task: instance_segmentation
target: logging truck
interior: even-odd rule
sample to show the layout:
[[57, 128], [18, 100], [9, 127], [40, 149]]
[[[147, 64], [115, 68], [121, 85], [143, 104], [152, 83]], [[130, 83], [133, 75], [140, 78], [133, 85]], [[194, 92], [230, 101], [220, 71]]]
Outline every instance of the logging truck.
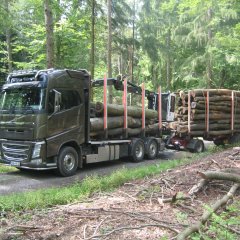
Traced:
[[[145, 158], [150, 159], [156, 158], [159, 152], [164, 149], [165, 144], [162, 138], [163, 126], [163, 121], [173, 121], [174, 114], [175, 98], [174, 94], [168, 93], [161, 93], [161, 88], [157, 93], [146, 90], [144, 86], [140, 88], [130, 83], [125, 79], [103, 79], [92, 81], [89, 74], [86, 70], [58, 70], [51, 69], [47, 70], [24, 72], [20, 71], [10, 74], [2, 88], [0, 114], [0, 147], [1, 152], [0, 163], [13, 166], [19, 169], [31, 169], [38, 170], [55, 169], [60, 176], [70, 176], [75, 174], [77, 168], [82, 168], [84, 163], [91, 163], [116, 160], [123, 157], [129, 157], [135, 162], [141, 161]], [[117, 112], [117, 116], [109, 117], [112, 105], [107, 103], [107, 85], [112, 85], [118, 90], [123, 90], [123, 105]], [[103, 105], [99, 107], [90, 102], [91, 87], [101, 87], [102, 85], [104, 90]], [[132, 109], [127, 105], [127, 96], [128, 92], [142, 96], [142, 108]], [[148, 109], [145, 108], [145, 97], [148, 101]]]

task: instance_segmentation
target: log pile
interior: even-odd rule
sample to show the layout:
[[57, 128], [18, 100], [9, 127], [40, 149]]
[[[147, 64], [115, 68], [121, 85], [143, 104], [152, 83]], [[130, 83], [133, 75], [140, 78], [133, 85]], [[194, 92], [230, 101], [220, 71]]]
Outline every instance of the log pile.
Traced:
[[[188, 129], [189, 124], [188, 111], [190, 109], [190, 128], [190, 132], [192, 136], [205, 136], [206, 134], [211, 137], [222, 135], [227, 135], [232, 133], [232, 126], [235, 132], [240, 132], [240, 92], [234, 90], [234, 94], [232, 95], [233, 90], [223, 89], [201, 89], [199, 90], [194, 90], [190, 91], [190, 96], [187, 92], [180, 92], [180, 97], [178, 103], [178, 109], [176, 115], [176, 121], [170, 126], [174, 129], [179, 133], [188, 133], [189, 127]], [[209, 93], [208, 97], [209, 105], [207, 103], [207, 92]], [[207, 133], [207, 124], [209, 126], [209, 130]], [[190, 103], [190, 108], [188, 107], [189, 101]], [[188, 99], [189, 95], [190, 97], [190, 102]], [[234, 113], [232, 119], [232, 112]]]
[[[124, 133], [124, 109], [123, 105], [108, 104], [107, 109], [108, 116], [107, 120], [108, 130], [108, 136], [112, 138], [116, 137], [121, 138]], [[90, 103], [90, 112], [91, 116], [90, 121], [90, 136], [96, 139], [100, 139], [104, 137], [104, 121], [103, 117], [104, 111], [104, 106], [102, 102]], [[138, 136], [142, 134], [142, 109], [138, 107], [132, 106], [128, 106], [127, 111], [128, 136]], [[154, 110], [150, 109], [145, 109], [145, 133], [149, 135], [156, 135], [158, 132], [158, 125], [157, 120], [158, 116], [158, 112]]]

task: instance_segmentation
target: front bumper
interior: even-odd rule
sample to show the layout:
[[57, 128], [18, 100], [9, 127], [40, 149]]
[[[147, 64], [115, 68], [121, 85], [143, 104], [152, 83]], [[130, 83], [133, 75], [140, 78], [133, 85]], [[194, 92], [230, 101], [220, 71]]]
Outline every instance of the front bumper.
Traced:
[[55, 164], [46, 164], [36, 165], [29, 163], [22, 163], [19, 165], [18, 166], [11, 163], [7, 163], [3, 161], [0, 158], [0, 163], [6, 166], [11, 166], [21, 169], [37, 170], [41, 171], [39, 170], [46, 170], [57, 169], [57, 165]]
[[[0, 163], [3, 163], [4, 165], [18, 167], [16, 168], [31, 169], [39, 170], [52, 169], [56, 169], [57, 167], [56, 162], [54, 161], [47, 163], [45, 157], [46, 149], [46, 145], [44, 141], [33, 142], [31, 141], [12, 141], [4, 139], [0, 139], [0, 148], [1, 152], [0, 159]], [[36, 151], [33, 150], [36, 149], [36, 145], [40, 146], [38, 145], [40, 144], [41, 145], [41, 149], [39, 151], [36, 156]], [[34, 153], [35, 157], [33, 158]]]

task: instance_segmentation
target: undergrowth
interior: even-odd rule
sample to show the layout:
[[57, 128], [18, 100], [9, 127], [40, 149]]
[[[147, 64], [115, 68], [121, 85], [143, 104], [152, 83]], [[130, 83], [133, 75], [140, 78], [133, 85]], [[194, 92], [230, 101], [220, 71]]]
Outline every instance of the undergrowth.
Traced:
[[208, 240], [214, 239], [229, 240], [235, 240], [240, 239], [240, 200], [238, 200], [230, 205], [220, 214], [213, 213], [210, 220], [209, 219], [209, 224], [202, 226], [200, 233], [194, 234], [191, 239], [194, 240], [199, 240], [203, 239]]

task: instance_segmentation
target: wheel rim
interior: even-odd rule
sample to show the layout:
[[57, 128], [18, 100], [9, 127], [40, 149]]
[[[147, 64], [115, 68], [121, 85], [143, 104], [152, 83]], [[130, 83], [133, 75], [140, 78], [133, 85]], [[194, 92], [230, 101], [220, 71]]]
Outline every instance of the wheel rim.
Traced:
[[63, 160], [63, 164], [64, 168], [68, 171], [70, 171], [74, 168], [76, 160], [74, 156], [75, 155], [70, 154], [66, 154]]
[[149, 147], [149, 153], [151, 156], [155, 156], [157, 153], [157, 144], [154, 142], [152, 142]]
[[139, 160], [143, 155], [143, 146], [140, 144], [139, 143], [136, 147], [136, 156]]

